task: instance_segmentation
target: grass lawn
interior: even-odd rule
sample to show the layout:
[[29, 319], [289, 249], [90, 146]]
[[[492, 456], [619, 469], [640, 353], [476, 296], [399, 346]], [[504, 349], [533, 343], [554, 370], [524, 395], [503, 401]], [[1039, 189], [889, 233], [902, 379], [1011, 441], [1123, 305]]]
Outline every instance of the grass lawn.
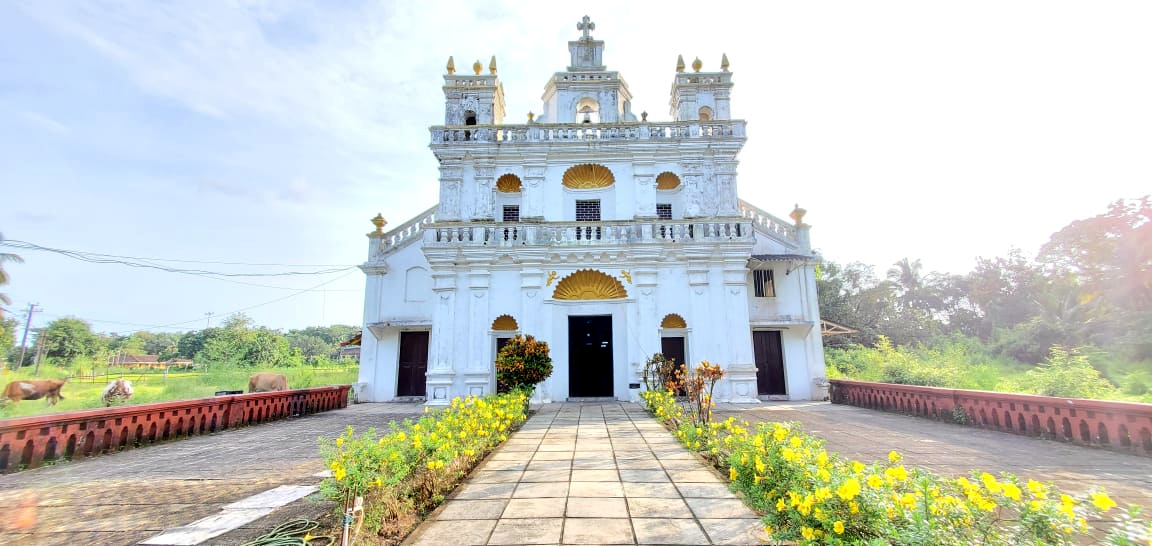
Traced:
[[[354, 383], [357, 379], [358, 367], [317, 369], [309, 368], [296, 368], [265, 370], [238, 370], [199, 372], [169, 372], [166, 378], [162, 372], [153, 371], [124, 373], [123, 377], [131, 381], [134, 391], [130, 404], [212, 397], [215, 392], [225, 390], [246, 390], [250, 374], [256, 371], [271, 371], [287, 374], [290, 389]], [[60, 392], [64, 398], [54, 406], [49, 406], [44, 399], [7, 404], [0, 408], [0, 419], [104, 407], [99, 397], [110, 380], [120, 377], [119, 373], [111, 375], [100, 374], [94, 379], [76, 377], [69, 379]], [[33, 379], [31, 370], [22, 369], [16, 372], [0, 372], [0, 384], [5, 385], [14, 380]], [[42, 368], [38, 379], [58, 379], [67, 377], [67, 371], [56, 368]]]

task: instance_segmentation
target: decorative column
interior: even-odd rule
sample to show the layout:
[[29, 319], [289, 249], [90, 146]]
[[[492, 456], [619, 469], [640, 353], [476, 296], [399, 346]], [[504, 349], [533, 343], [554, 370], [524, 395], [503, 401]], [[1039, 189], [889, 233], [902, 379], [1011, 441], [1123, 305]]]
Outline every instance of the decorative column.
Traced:
[[684, 196], [685, 218], [691, 218], [700, 217], [704, 215], [701, 200], [703, 169], [702, 163], [698, 161], [686, 161], [681, 163], [682, 181], [685, 186]]
[[436, 221], [445, 222], [461, 221], [461, 199], [463, 180], [463, 170], [459, 160], [451, 159], [441, 160], [440, 168], [440, 198]]
[[452, 397], [451, 392], [455, 377], [455, 371], [453, 367], [456, 336], [455, 310], [456, 302], [456, 274], [450, 265], [433, 264], [433, 276], [434, 306], [432, 321], [431, 344], [426, 386], [426, 405], [447, 405]]
[[[643, 369], [645, 362], [653, 353], [662, 351], [659, 327], [660, 317], [657, 310], [658, 271], [655, 267], [647, 268], [633, 268], [632, 275], [635, 281], [634, 294], [636, 301], [637, 316], [633, 317], [635, 326], [633, 333], [634, 343], [638, 345], [635, 350], [629, 352], [638, 355], [639, 360], [634, 367], [633, 373], [629, 378], [629, 383], [641, 383], [641, 389], [646, 388], [643, 384]], [[639, 400], [639, 390], [630, 390], [633, 403]]]
[[524, 170], [525, 176], [522, 188], [522, 199], [520, 215], [521, 221], [544, 221], [544, 185], [546, 169], [544, 165], [525, 165]]
[[[545, 274], [543, 260], [543, 252], [536, 252], [537, 255], [523, 255], [521, 275], [521, 317], [517, 317], [523, 334], [531, 335], [539, 340], [548, 342], [551, 350], [555, 351], [555, 343], [550, 338], [552, 330], [548, 326], [552, 324], [542, 316], [545, 310], [543, 305], [548, 293], [555, 286], [545, 286]], [[549, 378], [538, 385], [532, 396], [532, 401], [539, 403], [551, 403], [553, 379]], [[558, 358], [553, 352], [552, 357], [554, 361]]]
[[634, 158], [633, 165], [633, 173], [636, 198], [634, 219], [654, 219], [657, 215], [655, 206], [656, 197], [655, 166], [654, 162], [650, 157], [642, 158]]
[[717, 216], [724, 217], [739, 217], [737, 182], [737, 169], [738, 161], [733, 159], [715, 161], [715, 169], [716, 191], [718, 202]]
[[750, 323], [747, 289], [748, 281], [747, 254], [740, 255], [734, 252], [725, 252], [723, 259], [723, 298], [725, 309], [723, 317], [729, 351], [726, 378], [728, 385], [726, 401], [734, 403], [759, 403], [755, 361]]
[[475, 210], [472, 216], [472, 220], [490, 221], [494, 219], [494, 179], [493, 181], [495, 167], [491, 164], [477, 164], [474, 168], [474, 176], [476, 184], [476, 201]]
[[388, 272], [387, 263], [380, 258], [383, 251], [384, 234], [383, 229], [387, 222], [379, 213], [371, 221], [375, 227], [374, 231], [367, 234], [369, 241], [369, 256], [367, 262], [359, 267], [366, 274], [363, 322], [365, 335], [362, 337], [360, 365], [357, 382], [354, 386], [356, 399], [361, 402], [385, 401], [395, 398], [396, 370], [378, 359], [379, 339], [383, 332], [370, 326], [380, 321], [382, 296], [385, 276]]
[[469, 354], [467, 367], [464, 373], [465, 392], [469, 395], [482, 396], [496, 391], [490, 382], [493, 364], [490, 351], [491, 338], [488, 333], [491, 321], [488, 296], [489, 290], [490, 275], [488, 271], [475, 271], [468, 273], [469, 291], [469, 315], [466, 335], [469, 345]]

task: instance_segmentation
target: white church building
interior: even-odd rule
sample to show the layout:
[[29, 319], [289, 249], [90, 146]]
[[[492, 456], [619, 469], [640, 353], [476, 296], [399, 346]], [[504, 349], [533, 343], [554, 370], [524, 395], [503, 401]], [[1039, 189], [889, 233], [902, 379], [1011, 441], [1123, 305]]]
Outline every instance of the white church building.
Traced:
[[505, 124], [504, 92], [493, 58], [487, 69], [477, 61], [469, 74], [457, 73], [450, 57], [444, 77], [445, 121], [430, 128], [431, 149], [439, 163], [439, 203], [388, 232], [378, 214], [363, 271], [367, 274], [358, 397], [362, 401], [425, 399], [428, 404], [445, 404], [454, 397], [495, 392], [495, 357], [504, 340], [521, 333], [549, 343], [554, 369], [552, 376], [537, 387], [535, 398], [541, 402], [592, 399], [637, 400], [645, 360], [658, 351], [693, 366], [706, 359], [727, 370], [714, 395], [717, 401], [754, 403], [764, 399], [818, 400], [825, 371], [814, 269], [819, 258], [812, 252], [803, 209], [796, 208], [786, 222], [738, 198], [738, 155], [745, 141], [745, 121], [730, 116], [733, 81], [726, 55], [717, 72], [704, 72], [698, 59], [686, 68], [681, 58], [671, 76], [670, 121], [658, 122], [632, 114], [630, 89], [621, 74], [604, 66], [604, 42], [590, 36], [594, 26], [586, 17], [576, 27], [584, 34], [568, 44], [571, 65], [546, 79], [541, 113], [522, 124]]

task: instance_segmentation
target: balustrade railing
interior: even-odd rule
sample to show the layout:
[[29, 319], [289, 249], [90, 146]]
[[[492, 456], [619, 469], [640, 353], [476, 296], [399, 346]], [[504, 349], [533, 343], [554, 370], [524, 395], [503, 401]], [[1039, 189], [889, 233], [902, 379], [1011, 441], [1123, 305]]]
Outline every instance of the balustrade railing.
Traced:
[[469, 224], [427, 227], [424, 231], [424, 245], [493, 245], [497, 246], [530, 245], [632, 244], [651, 242], [679, 243], [732, 240], [753, 240], [751, 222], [740, 220], [708, 221], [666, 220], [643, 222], [581, 222], [534, 224], [508, 223]]
[[434, 205], [405, 223], [387, 232], [379, 239], [372, 255], [374, 257], [400, 245], [410, 239], [418, 238], [425, 226], [434, 222], [439, 205]]
[[795, 226], [788, 222], [772, 215], [752, 205], [742, 199], [738, 199], [738, 208], [741, 216], [750, 220], [758, 227], [769, 233], [786, 240], [791, 241], [798, 241]]
[[208, 398], [129, 405], [0, 420], [0, 474], [38, 467], [46, 461], [70, 460], [142, 446], [162, 441], [216, 432], [220, 430], [347, 407], [350, 384], [270, 392], [217, 396]]
[[954, 389], [833, 379], [830, 394], [832, 403], [850, 405], [972, 425], [1016, 434], [1036, 436], [1079, 444], [1099, 446], [1152, 457], [1152, 404], [1052, 397], [1022, 394]]
[[633, 141], [670, 140], [725, 137], [745, 138], [745, 122], [741, 120], [720, 120], [716, 121], [667, 122], [654, 123], [644, 122], [629, 122], [586, 124], [541, 124], [462, 126], [434, 126], [430, 128], [432, 145], [455, 142], [504, 143], [570, 141]]

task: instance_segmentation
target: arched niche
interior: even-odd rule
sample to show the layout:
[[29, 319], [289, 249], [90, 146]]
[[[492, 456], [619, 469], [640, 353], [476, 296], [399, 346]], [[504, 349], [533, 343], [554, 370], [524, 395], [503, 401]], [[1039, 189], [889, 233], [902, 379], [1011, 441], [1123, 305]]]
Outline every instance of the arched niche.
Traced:
[[496, 318], [491, 325], [491, 329], [494, 331], [516, 331], [519, 329], [517, 321], [510, 315], [505, 314]]
[[687, 328], [686, 320], [678, 314], [672, 313], [664, 317], [661, 323], [661, 328], [670, 329], [680, 329]]
[[656, 179], [657, 189], [660, 190], [670, 190], [678, 188], [680, 186], [681, 182], [680, 178], [674, 173], [665, 171], [659, 174]]
[[595, 189], [609, 187], [614, 184], [614, 175], [607, 167], [597, 164], [580, 164], [570, 168], [564, 173], [562, 182], [565, 187], [572, 189]]
[[563, 278], [558, 284], [553, 294], [553, 298], [559, 300], [592, 300], [621, 299], [627, 297], [627, 292], [619, 280], [602, 272], [594, 270], [579, 270]]
[[576, 107], [576, 123], [598, 123], [600, 120], [599, 113], [600, 109], [598, 101], [591, 97], [584, 97], [577, 102]]
[[499, 177], [496, 182], [496, 187], [499, 192], [506, 193], [520, 193], [522, 188], [522, 183], [520, 178], [514, 174], [508, 173]]
[[706, 106], [699, 108], [698, 115], [698, 119], [702, 121], [709, 121], [713, 119], [713, 112], [711, 108]]
[[431, 292], [430, 276], [427, 270], [419, 266], [415, 266], [408, 269], [405, 273], [405, 301], [412, 302], [417, 302], [426, 301]]

